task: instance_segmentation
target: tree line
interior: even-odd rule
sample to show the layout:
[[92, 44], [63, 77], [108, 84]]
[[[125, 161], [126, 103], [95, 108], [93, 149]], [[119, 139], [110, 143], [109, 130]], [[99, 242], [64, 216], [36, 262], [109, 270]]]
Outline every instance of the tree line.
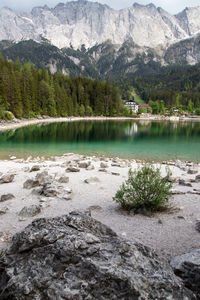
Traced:
[[120, 87], [123, 99], [130, 99], [130, 91], [133, 87], [143, 100], [150, 105], [154, 114], [159, 113], [163, 114], [167, 110], [173, 107], [177, 107], [181, 111], [186, 111], [190, 113], [195, 112], [200, 114], [200, 64], [192, 66], [190, 65], [173, 65], [151, 69], [150, 70], [148, 65], [143, 68], [139, 68], [137, 72], [125, 79], [121, 78], [113, 82]]
[[11, 111], [16, 118], [29, 118], [42, 115], [46, 115], [54, 117], [81, 116], [101, 115], [108, 116], [112, 116], [119, 115], [123, 110], [120, 92], [118, 88], [114, 86], [107, 80], [101, 82], [97, 80], [80, 76], [78, 77], [70, 77], [60, 72], [52, 75], [48, 70], [40, 69], [36, 69], [32, 63], [26, 63], [22, 65], [17, 61], [14, 63], [4, 60], [2, 56], [0, 56], [0, 113], [2, 118], [9, 118], [7, 111]]

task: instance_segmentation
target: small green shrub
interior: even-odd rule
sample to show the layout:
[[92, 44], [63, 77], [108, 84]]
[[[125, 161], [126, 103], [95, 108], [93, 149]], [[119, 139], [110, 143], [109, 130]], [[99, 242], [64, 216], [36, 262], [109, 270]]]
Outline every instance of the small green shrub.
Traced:
[[171, 194], [172, 183], [168, 181], [170, 174], [169, 170], [167, 170], [167, 176], [162, 178], [159, 168], [156, 168], [150, 164], [146, 164], [140, 168], [136, 169], [135, 171], [129, 170], [128, 179], [123, 183], [113, 199], [115, 201], [120, 204], [123, 209], [129, 210], [133, 209], [137, 212], [142, 211], [149, 211], [153, 212], [167, 209], [168, 205], [168, 200], [172, 193]]
[[12, 120], [14, 117], [13, 113], [9, 111], [0, 111], [0, 119], [7, 121]]

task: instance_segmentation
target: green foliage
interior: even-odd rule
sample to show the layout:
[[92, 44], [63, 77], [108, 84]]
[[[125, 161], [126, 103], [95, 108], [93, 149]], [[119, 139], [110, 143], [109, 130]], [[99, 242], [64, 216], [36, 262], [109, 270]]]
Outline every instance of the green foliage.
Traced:
[[79, 109], [79, 114], [80, 116], [84, 116], [85, 114], [85, 108], [83, 104], [82, 103]]
[[7, 111], [0, 111], [0, 119], [7, 121], [12, 120], [14, 117], [15, 116], [11, 113], [13, 112]]
[[165, 67], [159, 68], [153, 72], [150, 72], [138, 70], [138, 72], [134, 74], [133, 78], [128, 80], [126, 78], [126, 85], [131, 86], [137, 89], [137, 91], [145, 102], [149, 102], [151, 98], [153, 102], [159, 101], [163, 99], [165, 107], [170, 107], [174, 106], [183, 110], [190, 112], [195, 108], [199, 107], [200, 91], [200, 85], [199, 78], [200, 68], [200, 64], [192, 66], [188, 65], [172, 65]]
[[140, 114], [145, 113], [147, 113], [147, 108], [143, 107], [139, 107], [138, 113]]
[[38, 115], [46, 115], [54, 117], [58, 116], [86, 116], [97, 115], [116, 116], [122, 113], [122, 105], [120, 91], [108, 81], [101, 82], [90, 78], [86, 78], [81, 76], [77, 77], [71, 77], [64, 75], [60, 72], [53, 75], [46, 70], [39, 69], [38, 71], [31, 63], [27, 63], [21, 66], [19, 62], [13, 63], [0, 59], [0, 111], [10, 110], [17, 118], [25, 117], [29, 118]]
[[159, 114], [160, 110], [160, 109], [158, 101], [154, 102], [151, 102], [150, 104], [152, 111], [153, 114]]
[[197, 108], [195, 112], [197, 115], [200, 115], [200, 108]]
[[128, 117], [132, 116], [133, 114], [132, 110], [131, 110], [126, 106], [124, 106], [123, 109], [123, 116]]
[[168, 169], [166, 177], [162, 177], [159, 169], [149, 164], [145, 164], [145, 165], [135, 171], [129, 170], [128, 179], [123, 183], [113, 199], [115, 201], [120, 204], [123, 209], [129, 210], [133, 209], [137, 212], [138, 210], [149, 211], [153, 212], [162, 210], [167, 209], [168, 205], [168, 200], [171, 194], [172, 183], [168, 181], [170, 173]]

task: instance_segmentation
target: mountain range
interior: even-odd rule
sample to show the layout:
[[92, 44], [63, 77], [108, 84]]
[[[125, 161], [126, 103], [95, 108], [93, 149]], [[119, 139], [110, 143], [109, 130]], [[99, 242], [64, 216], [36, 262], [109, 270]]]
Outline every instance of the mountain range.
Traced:
[[154, 69], [158, 65], [163, 66], [171, 64], [195, 64], [200, 62], [200, 6], [192, 8], [186, 8], [177, 15], [172, 15], [152, 4], [144, 5], [134, 3], [131, 7], [119, 10], [115, 10], [106, 5], [82, 0], [65, 3], [60, 3], [52, 9], [47, 6], [33, 8], [31, 13], [17, 13], [8, 8], [0, 8], [0, 50], [5, 58], [15, 60], [18, 56], [21, 62], [31, 61], [38, 67], [49, 68], [53, 73], [59, 70], [74, 75], [81, 74], [94, 77], [111, 76], [119, 76], [134, 73], [144, 65]]
[[91, 2], [82, 0], [65, 3], [60, 3], [52, 9], [46, 5], [43, 7], [36, 7], [32, 9], [31, 13], [17, 13], [8, 8], [2, 8], [0, 11], [0, 34], [1, 40], [9, 40], [18, 41], [32, 39], [36, 41], [40, 41], [42, 37], [47, 39], [54, 45], [60, 48], [72, 46], [77, 49], [84, 44], [86, 48], [90, 48], [95, 45], [109, 40], [114, 44], [120, 45], [124, 42], [128, 40], [132, 41], [140, 46], [157, 47], [162, 45], [166, 46], [170, 44], [193, 36], [200, 32], [200, 6], [192, 8], [186, 8], [177, 15], [172, 15], [161, 8], [157, 8], [154, 4], [142, 5], [134, 3], [131, 7], [119, 10], [115, 10], [106, 5], [95, 2]]

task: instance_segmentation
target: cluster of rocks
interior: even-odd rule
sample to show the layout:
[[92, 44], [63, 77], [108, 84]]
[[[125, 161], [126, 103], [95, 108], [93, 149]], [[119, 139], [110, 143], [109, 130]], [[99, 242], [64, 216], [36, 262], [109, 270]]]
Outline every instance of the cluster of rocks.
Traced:
[[113, 299], [142, 299], [147, 300], [160, 299], [192, 300], [196, 298], [192, 291], [188, 290], [173, 272], [168, 263], [156, 255], [154, 251], [138, 243], [132, 242], [119, 237], [108, 227], [95, 220], [85, 213], [74, 212], [61, 217], [45, 219], [37, 219], [23, 231], [14, 236], [10, 248], [2, 252], [0, 260], [0, 294], [2, 300], [13, 299], [17, 300], [67, 299], [103, 299], [108, 300]]
[[[64, 174], [57, 177], [50, 175], [46, 170], [36, 174], [35, 178], [29, 179], [28, 179], [24, 182], [23, 187], [25, 189], [32, 189], [32, 193], [35, 194], [40, 195], [40, 196], [49, 198], [52, 197], [57, 197], [60, 199], [67, 200], [71, 200], [72, 198], [72, 190], [64, 185], [69, 182], [69, 177]], [[40, 213], [42, 208], [44, 207], [44, 204], [41, 204], [37, 205], [26, 206], [19, 212], [19, 216], [22, 217], [32, 217]], [[40, 170], [40, 166], [33, 166], [30, 171], [31, 172], [35, 172]], [[47, 202], [43, 199], [45, 198], [40, 198], [40, 202], [42, 203]]]

